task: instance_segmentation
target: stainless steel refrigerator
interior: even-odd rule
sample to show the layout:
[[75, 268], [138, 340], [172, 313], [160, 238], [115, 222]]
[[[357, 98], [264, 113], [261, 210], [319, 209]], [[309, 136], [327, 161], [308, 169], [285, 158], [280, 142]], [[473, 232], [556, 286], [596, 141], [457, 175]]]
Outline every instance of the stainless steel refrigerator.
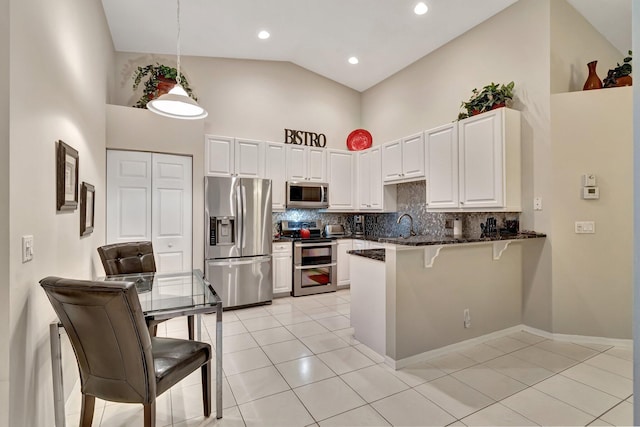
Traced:
[[225, 308], [244, 306], [271, 301], [273, 293], [272, 280], [272, 217], [271, 180], [245, 178], [205, 177], [205, 276], [221, 298]]

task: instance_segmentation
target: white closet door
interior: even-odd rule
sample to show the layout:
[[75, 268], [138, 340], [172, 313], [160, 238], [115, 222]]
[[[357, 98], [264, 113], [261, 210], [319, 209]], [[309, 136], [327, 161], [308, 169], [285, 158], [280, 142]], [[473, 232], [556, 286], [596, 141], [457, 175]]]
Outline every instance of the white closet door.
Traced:
[[152, 158], [153, 167], [152, 180], [152, 202], [151, 217], [153, 244], [158, 272], [168, 272], [187, 271], [192, 269], [191, 251], [192, 243], [192, 157], [158, 154], [153, 153]]
[[152, 241], [151, 215], [151, 199], [152, 195], [151, 182], [151, 153], [125, 151], [107, 150], [107, 212], [106, 239], [107, 243], [115, 243], [135, 241]]
[[153, 245], [157, 271], [162, 272], [187, 271], [192, 269], [192, 157], [128, 151], [107, 150], [107, 244], [134, 241], [151, 241]]

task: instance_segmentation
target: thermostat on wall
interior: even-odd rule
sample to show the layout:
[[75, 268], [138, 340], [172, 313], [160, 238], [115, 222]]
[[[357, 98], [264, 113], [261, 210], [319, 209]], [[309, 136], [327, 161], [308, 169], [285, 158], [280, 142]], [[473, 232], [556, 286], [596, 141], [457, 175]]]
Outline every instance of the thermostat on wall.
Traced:
[[599, 199], [599, 187], [595, 186], [591, 187], [583, 187], [582, 198], [585, 199]]

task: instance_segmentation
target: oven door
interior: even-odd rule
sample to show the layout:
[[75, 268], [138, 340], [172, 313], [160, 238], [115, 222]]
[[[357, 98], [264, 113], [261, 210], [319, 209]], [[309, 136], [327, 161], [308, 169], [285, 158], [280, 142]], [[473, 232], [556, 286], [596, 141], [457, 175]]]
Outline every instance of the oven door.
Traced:
[[293, 290], [293, 296], [300, 296], [333, 291], [337, 290], [337, 265], [336, 258], [337, 254], [335, 241], [319, 243], [311, 243], [295, 242], [294, 247]]

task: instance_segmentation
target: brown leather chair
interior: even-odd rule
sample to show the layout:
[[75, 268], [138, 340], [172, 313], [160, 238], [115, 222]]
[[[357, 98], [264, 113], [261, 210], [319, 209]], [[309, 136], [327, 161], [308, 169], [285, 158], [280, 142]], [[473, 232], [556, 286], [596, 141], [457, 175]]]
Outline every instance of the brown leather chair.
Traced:
[[97, 249], [107, 276], [136, 273], [156, 272], [156, 266], [153, 251], [152, 243], [147, 241], [140, 242], [130, 242], [105, 245]]
[[140, 403], [144, 405], [144, 427], [155, 427], [155, 403], [158, 396], [197, 369], [201, 367], [204, 414], [207, 418], [211, 412], [211, 346], [206, 343], [191, 340], [151, 337], [149, 333], [134, 284], [130, 282], [98, 282], [74, 280], [48, 276], [40, 281], [72, 344], [80, 371], [82, 402], [80, 426], [91, 426], [94, 412], [95, 398], [111, 401], [129, 403]]
[[[156, 272], [156, 266], [154, 256], [152, 243], [148, 241], [142, 241], [138, 242], [128, 242], [105, 245], [97, 248], [106, 274], [108, 276], [137, 273], [145, 273]], [[189, 339], [194, 340], [194, 316], [187, 317], [188, 327]], [[157, 329], [157, 325], [163, 321], [148, 321], [148, 326], [153, 336], [156, 336]]]

